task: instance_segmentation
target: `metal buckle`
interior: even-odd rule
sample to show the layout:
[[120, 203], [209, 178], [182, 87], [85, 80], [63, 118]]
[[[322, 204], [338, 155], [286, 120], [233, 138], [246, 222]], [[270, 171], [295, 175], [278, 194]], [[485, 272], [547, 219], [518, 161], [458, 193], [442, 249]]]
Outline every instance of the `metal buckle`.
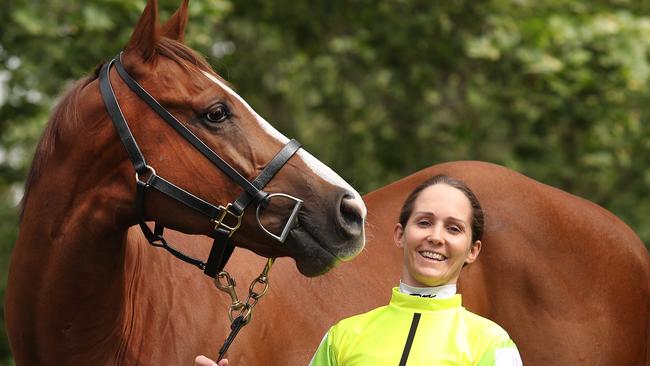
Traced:
[[303, 200], [297, 198], [287, 194], [281, 193], [275, 193], [273, 194], [269, 194], [266, 198], [266, 204], [270, 203], [270, 199], [274, 197], [283, 197], [294, 201], [295, 203], [294, 207], [280, 235], [276, 235], [272, 233], [264, 227], [260, 220], [260, 208], [262, 207], [262, 203], [258, 204], [256, 211], [256, 219], [259, 226], [263, 231], [280, 242], [280, 243], [284, 243], [291, 229], [294, 225], [297, 218], [297, 214], [299, 211], [303, 203]]
[[[229, 210], [232, 206], [232, 203], [228, 203], [226, 207], [219, 206], [220, 212], [219, 216], [215, 219], [212, 219], [212, 222], [216, 224], [214, 228], [215, 230], [220, 227], [224, 228], [230, 232], [229, 235], [230, 236], [240, 227], [242, 219], [243, 213], [238, 215]], [[226, 217], [231, 217], [236, 221], [233, 223], [224, 223]]]

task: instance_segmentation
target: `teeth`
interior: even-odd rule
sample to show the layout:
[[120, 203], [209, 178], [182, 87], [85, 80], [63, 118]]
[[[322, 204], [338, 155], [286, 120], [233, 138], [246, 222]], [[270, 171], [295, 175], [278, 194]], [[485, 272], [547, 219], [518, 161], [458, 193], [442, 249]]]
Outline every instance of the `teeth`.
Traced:
[[441, 261], [446, 259], [447, 258], [443, 255], [442, 254], [430, 251], [420, 251], [419, 253], [424, 257], [430, 259]]

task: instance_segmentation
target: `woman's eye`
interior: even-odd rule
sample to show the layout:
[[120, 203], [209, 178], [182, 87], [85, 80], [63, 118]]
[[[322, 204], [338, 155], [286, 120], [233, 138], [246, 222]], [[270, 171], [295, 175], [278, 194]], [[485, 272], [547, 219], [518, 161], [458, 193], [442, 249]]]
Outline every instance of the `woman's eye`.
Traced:
[[449, 229], [448, 230], [453, 233], [460, 233], [461, 231], [461, 229], [459, 227], [455, 226], [451, 226], [447, 228]]
[[230, 117], [230, 112], [228, 108], [225, 104], [218, 104], [213, 107], [210, 111], [205, 114], [205, 118], [208, 122], [213, 123], [222, 123]]
[[419, 221], [416, 223], [420, 226], [428, 226], [430, 225], [429, 221], [423, 220]]

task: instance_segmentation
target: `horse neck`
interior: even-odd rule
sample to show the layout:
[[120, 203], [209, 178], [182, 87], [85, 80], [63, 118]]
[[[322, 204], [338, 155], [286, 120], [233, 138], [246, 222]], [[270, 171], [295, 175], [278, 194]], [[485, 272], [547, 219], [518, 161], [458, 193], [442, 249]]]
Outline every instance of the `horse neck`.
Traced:
[[[38, 345], [46, 350], [40, 354], [57, 354], [65, 351], [55, 349], [62, 344], [76, 345], [95, 343], [96, 349], [102, 349], [102, 344], [113, 349], [115, 338], [106, 334], [120, 333], [125, 312], [125, 281], [129, 276], [125, 269], [125, 246], [127, 230], [133, 221], [133, 177], [128, 178], [126, 173], [132, 170], [119, 143], [115, 141], [110, 121], [104, 120], [105, 126], [92, 131], [93, 137], [80, 135], [73, 139], [63, 133], [52, 153], [43, 166], [39, 177], [32, 183], [26, 199], [18, 240], [15, 247], [10, 277], [12, 283], [9, 304], [18, 322], [22, 321], [25, 333], [41, 334], [41, 339], [51, 339]], [[19, 299], [32, 299], [27, 304]]]
[[[73, 270], [86, 267], [107, 269], [111, 268], [110, 259], [117, 258], [125, 241], [126, 231], [134, 222], [133, 193], [134, 179], [128, 175], [132, 169], [119, 142], [115, 141], [113, 127], [107, 119], [89, 136], [61, 133], [61, 137], [26, 196], [19, 241], [27, 241], [32, 248], [38, 245], [38, 250], [47, 252], [51, 255], [70, 255], [62, 265]], [[79, 263], [73, 263], [77, 257]]]

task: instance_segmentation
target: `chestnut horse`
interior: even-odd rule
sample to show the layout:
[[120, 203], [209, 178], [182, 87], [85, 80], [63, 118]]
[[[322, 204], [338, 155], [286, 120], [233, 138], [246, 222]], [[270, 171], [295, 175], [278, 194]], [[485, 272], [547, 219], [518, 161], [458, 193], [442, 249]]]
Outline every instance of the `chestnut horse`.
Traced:
[[[631, 229], [608, 211], [586, 200], [538, 182], [500, 166], [477, 162], [455, 162], [433, 166], [364, 196], [368, 211], [366, 249], [355, 259], [318, 278], [303, 278], [285, 261], [280, 261], [270, 275], [271, 293], [260, 306], [250, 327], [244, 330], [228, 355], [231, 365], [306, 365], [328, 328], [342, 318], [386, 304], [390, 297], [390, 289], [398, 284], [402, 262], [402, 251], [393, 244], [393, 229], [405, 196], [418, 184], [432, 175], [445, 174], [464, 180], [476, 193], [485, 210], [486, 226], [482, 249], [477, 261], [462, 270], [459, 286], [464, 304], [469, 310], [494, 320], [506, 329], [519, 347], [525, 366], [565, 366], [569, 365], [634, 366], [649, 365], [650, 258], [644, 245]], [[258, 260], [242, 252], [234, 260], [239, 276], [253, 276], [251, 269], [243, 264]], [[203, 351], [213, 356], [214, 347]]]
[[[220, 252], [228, 241], [267, 257], [292, 256], [301, 273], [312, 276], [324, 273], [339, 261], [351, 258], [363, 248], [365, 207], [359, 194], [333, 172], [265, 122], [209, 68], [208, 63], [182, 43], [187, 16], [187, 0], [161, 28], [157, 18], [157, 1], [149, 1], [122, 55], [79, 82], [60, 100], [39, 143], [26, 185], [19, 236], [11, 260], [5, 304], [6, 324], [13, 353], [17, 365], [88, 365], [92, 364], [189, 365], [197, 353], [216, 347], [214, 325], [223, 318], [225, 305], [208, 276], [203, 276], [196, 267], [214, 270], [210, 246], [181, 245], [177, 248], [193, 256], [210, 257], [206, 263], [194, 259], [191, 267], [159, 249], [152, 248], [135, 225], [147, 221], [187, 233], [207, 235], [226, 240], [214, 252]], [[146, 235], [166, 245], [157, 229]], [[248, 210], [238, 213], [238, 202], [253, 203]], [[270, 197], [291, 197], [291, 204]], [[233, 205], [224, 205], [239, 196]], [[228, 256], [220, 256], [217, 265]]]

